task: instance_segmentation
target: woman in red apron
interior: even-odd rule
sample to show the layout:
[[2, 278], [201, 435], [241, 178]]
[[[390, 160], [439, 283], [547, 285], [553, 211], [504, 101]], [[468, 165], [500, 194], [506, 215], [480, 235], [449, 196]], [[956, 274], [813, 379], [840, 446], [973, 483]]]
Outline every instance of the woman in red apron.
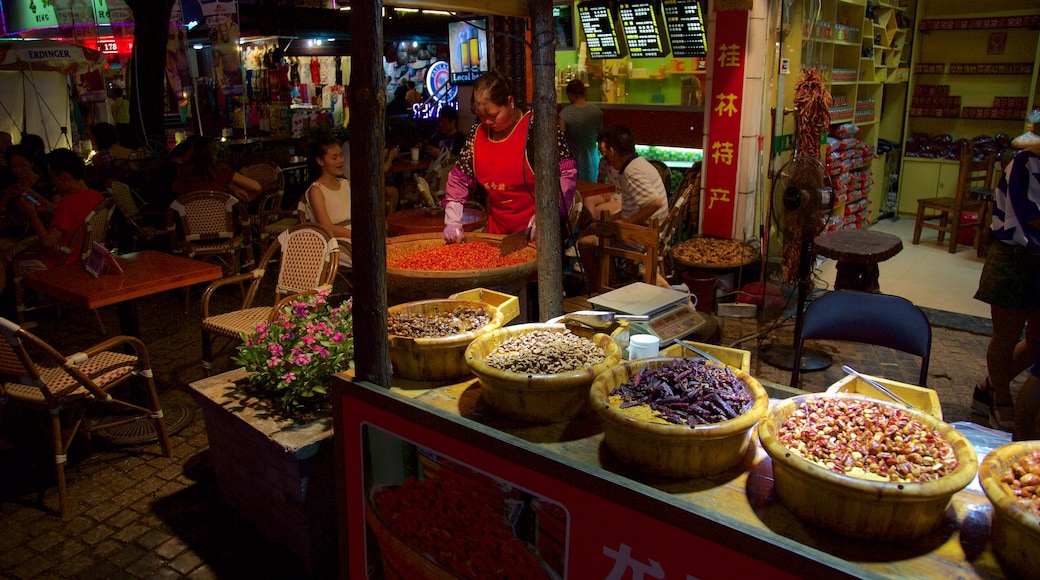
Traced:
[[[516, 108], [511, 84], [503, 74], [492, 70], [480, 77], [474, 86], [471, 108], [481, 122], [474, 126], [458, 161], [447, 177], [445, 197], [442, 202], [445, 212], [444, 239], [450, 243], [461, 243], [465, 237], [462, 225], [463, 206], [477, 184], [484, 186], [488, 194], [488, 233], [509, 234], [531, 227], [532, 237], [535, 211], [535, 193], [534, 174], [526, 153], [529, 127], [533, 115]], [[557, 138], [560, 155], [561, 216], [566, 216], [575, 193], [577, 166], [569, 151], [563, 134], [558, 131]]]

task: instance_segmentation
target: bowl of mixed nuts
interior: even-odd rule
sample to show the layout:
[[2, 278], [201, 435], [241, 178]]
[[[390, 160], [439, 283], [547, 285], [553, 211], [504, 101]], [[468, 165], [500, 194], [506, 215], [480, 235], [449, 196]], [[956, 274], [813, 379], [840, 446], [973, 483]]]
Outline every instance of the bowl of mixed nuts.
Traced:
[[1040, 440], [1015, 442], [995, 449], [986, 456], [979, 469], [979, 481], [993, 506], [993, 521], [991, 535], [992, 547], [1000, 559], [1012, 570], [1023, 577], [1033, 577], [1040, 568], [1040, 552], [1036, 549], [1040, 539]]
[[493, 411], [510, 418], [535, 423], [550, 423], [571, 420], [587, 410], [588, 390], [596, 376], [620, 362], [620, 348], [609, 335], [598, 333], [588, 339], [573, 333], [563, 324], [532, 323], [505, 327], [476, 338], [465, 351], [465, 359], [470, 369], [480, 380], [482, 398]]
[[757, 430], [763, 448], [771, 459], [777, 497], [797, 517], [847, 537], [885, 541], [911, 540], [926, 535], [942, 523], [952, 496], [973, 481], [979, 464], [972, 446], [956, 429], [929, 414], [911, 407], [858, 395], [825, 393], [792, 397], [773, 406]]
[[433, 299], [400, 304], [388, 308], [389, 351], [394, 375], [401, 378], [426, 381], [439, 381], [467, 377], [470, 373], [464, 355], [467, 347], [477, 337], [501, 328], [505, 321], [502, 312], [493, 305], [478, 301], [446, 299]]
[[697, 478], [724, 472], [740, 463], [747, 453], [753, 428], [767, 411], [768, 395], [759, 382], [744, 371], [701, 359], [660, 357], [624, 362], [597, 377], [589, 391], [590, 403], [602, 420], [605, 447], [618, 459], [644, 472], [670, 478]]

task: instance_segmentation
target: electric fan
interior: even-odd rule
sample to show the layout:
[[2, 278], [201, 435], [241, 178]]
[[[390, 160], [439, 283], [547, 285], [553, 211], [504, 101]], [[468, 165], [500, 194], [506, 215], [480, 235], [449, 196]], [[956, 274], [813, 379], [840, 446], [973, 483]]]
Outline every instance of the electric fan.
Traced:
[[[796, 344], [801, 334], [806, 300], [812, 287], [811, 270], [815, 258], [814, 239], [825, 227], [827, 218], [833, 206], [833, 192], [829, 184], [829, 177], [822, 162], [815, 157], [797, 156], [782, 167], [774, 180], [771, 202], [772, 217], [782, 235], [781, 261], [783, 282], [788, 285], [796, 284], [798, 298], [795, 323], [794, 338]], [[762, 359], [772, 366], [789, 370], [795, 368], [795, 345], [773, 345], [764, 346], [760, 352]], [[815, 349], [804, 348], [800, 370], [822, 370], [833, 362], [827, 354]]]

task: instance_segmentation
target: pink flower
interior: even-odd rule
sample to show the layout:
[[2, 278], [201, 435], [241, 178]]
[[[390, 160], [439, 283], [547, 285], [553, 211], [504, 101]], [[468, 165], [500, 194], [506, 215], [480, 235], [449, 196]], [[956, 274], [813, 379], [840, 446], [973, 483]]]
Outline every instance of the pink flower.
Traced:
[[293, 360], [294, 364], [302, 366], [310, 363], [311, 359], [310, 355], [306, 354], [297, 354]]
[[294, 372], [289, 372], [282, 376], [282, 377], [286, 382], [290, 383], [296, 380], [296, 376]]
[[267, 349], [272, 355], [279, 356], [283, 356], [283, 349], [281, 345], [277, 343], [272, 343], [268, 345]]
[[345, 338], [343, 333], [341, 332], [336, 332], [332, 337], [332, 341], [336, 343], [339, 343], [343, 342], [344, 338]]
[[281, 365], [282, 361], [283, 360], [277, 357], [273, 357], [269, 359], [267, 363], [268, 367], [276, 367]]

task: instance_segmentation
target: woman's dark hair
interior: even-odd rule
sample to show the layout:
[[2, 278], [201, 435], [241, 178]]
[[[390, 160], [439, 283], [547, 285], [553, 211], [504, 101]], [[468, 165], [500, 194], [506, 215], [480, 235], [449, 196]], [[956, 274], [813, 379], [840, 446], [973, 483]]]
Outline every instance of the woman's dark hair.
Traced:
[[92, 134], [96, 141], [99, 150], [105, 150], [118, 143], [118, 133], [115, 126], [106, 122], [100, 122], [94, 124], [91, 129]]
[[566, 93], [578, 96], [582, 96], [586, 95], [586, 88], [583, 82], [579, 79], [572, 79], [566, 86]]
[[208, 137], [198, 137], [190, 147], [190, 152], [187, 159], [178, 167], [178, 179], [185, 181], [203, 181], [213, 179], [216, 175], [216, 171], [218, 164], [215, 139]]
[[471, 104], [471, 111], [477, 115], [476, 107], [478, 100], [486, 100], [498, 106], [505, 106], [509, 104], [509, 99], [514, 97], [513, 85], [505, 75], [497, 70], [492, 70], [482, 75], [475, 81], [472, 93]]
[[178, 158], [186, 155], [190, 151], [198, 137], [194, 135], [189, 136], [179, 143], [175, 145], [173, 149], [169, 152], [169, 157]]
[[342, 146], [338, 140], [331, 138], [323, 138], [312, 141], [308, 146], [308, 162], [311, 179], [313, 181], [318, 179], [322, 173], [322, 168], [318, 163], [318, 159], [324, 156], [332, 146]]

